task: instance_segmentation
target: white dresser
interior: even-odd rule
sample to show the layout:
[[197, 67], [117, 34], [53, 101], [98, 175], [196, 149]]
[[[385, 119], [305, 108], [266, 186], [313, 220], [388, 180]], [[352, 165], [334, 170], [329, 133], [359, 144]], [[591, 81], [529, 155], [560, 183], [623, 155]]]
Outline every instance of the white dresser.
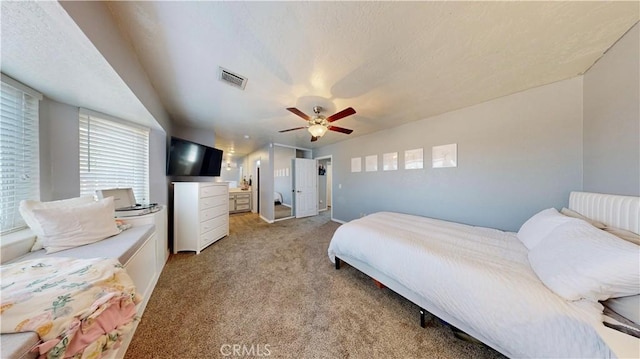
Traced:
[[229, 197], [228, 184], [224, 182], [173, 182], [174, 190], [174, 246], [174, 253], [181, 251], [194, 251], [198, 254], [209, 245], [229, 234], [229, 226], [228, 203]]

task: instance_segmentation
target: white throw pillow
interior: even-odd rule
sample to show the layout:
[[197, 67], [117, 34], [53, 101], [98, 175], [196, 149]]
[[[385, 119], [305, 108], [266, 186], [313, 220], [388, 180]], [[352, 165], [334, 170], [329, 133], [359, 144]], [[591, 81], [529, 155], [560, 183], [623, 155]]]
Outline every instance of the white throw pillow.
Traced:
[[518, 239], [530, 250], [543, 240], [547, 235], [557, 227], [565, 223], [578, 220], [561, 214], [554, 208], [549, 208], [536, 214], [527, 220], [521, 227], [517, 234]]
[[33, 209], [69, 208], [78, 206], [95, 202], [94, 197], [90, 195], [61, 200], [45, 202], [41, 202], [36, 200], [21, 200], [19, 207], [19, 212], [27, 225], [37, 237], [36, 241], [31, 249], [32, 252], [43, 248], [41, 238], [44, 234], [40, 224], [33, 215]]
[[532, 268], [543, 283], [550, 289], [565, 299], [572, 300], [588, 299], [593, 300], [605, 300], [609, 298], [635, 295], [640, 293], [640, 247], [596, 228], [584, 221], [574, 221], [560, 225], [555, 229], [527, 254]]
[[39, 223], [43, 232], [42, 241], [47, 254], [96, 242], [119, 233], [114, 218], [114, 206], [113, 197], [109, 197], [96, 202], [69, 208], [51, 208], [35, 209], [31, 212]]

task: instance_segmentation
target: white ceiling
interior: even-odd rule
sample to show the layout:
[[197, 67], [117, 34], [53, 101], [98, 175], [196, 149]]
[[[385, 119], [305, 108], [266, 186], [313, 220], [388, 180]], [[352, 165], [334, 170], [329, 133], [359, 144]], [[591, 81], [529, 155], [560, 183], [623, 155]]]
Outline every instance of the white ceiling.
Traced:
[[[227, 151], [233, 146], [237, 154], [245, 154], [269, 142], [312, 148], [395, 126], [582, 74], [637, 21], [639, 16], [639, 2], [194, 2], [108, 2], [109, 7], [121, 30], [130, 41], [169, 114], [176, 123], [216, 131], [216, 147]], [[113, 83], [106, 61], [80, 55], [64, 47], [67, 42], [93, 54], [79, 29], [66, 21], [46, 25], [60, 33], [60, 38], [51, 38], [50, 30], [37, 24], [38, 17], [11, 15], [19, 30], [7, 38], [5, 27], [5, 6], [2, 2], [2, 66], [20, 80], [23, 75], [30, 79], [26, 84], [39, 85], [36, 77], [50, 78], [59, 66], [90, 72], [71, 79], [76, 85], [60, 84], [65, 79], [53, 78], [58, 87], [76, 88], [85, 81], [106, 82], [106, 93], [126, 85]], [[326, 116], [351, 106], [358, 112], [334, 124], [353, 129], [352, 135], [330, 132], [318, 141], [310, 144], [308, 132], [302, 130], [279, 134], [278, 130], [306, 125], [302, 120], [284, 109], [294, 106], [311, 115], [314, 104], [326, 107]], [[44, 46], [41, 36], [53, 47], [48, 57], [63, 61], [27, 60], [27, 65], [19, 65], [18, 47], [6, 47], [7, 39], [18, 38]], [[249, 78], [244, 92], [217, 80], [219, 65]], [[51, 97], [66, 98], [51, 87], [40, 90]], [[135, 105], [135, 95], [127, 99], [113, 99], [112, 108], [120, 101]], [[71, 96], [93, 97], [91, 93], [82, 92]], [[36, 21], [35, 25], [20, 25], [21, 21]], [[68, 32], [79, 32], [70, 41]]]
[[151, 127], [160, 128], [153, 117], [61, 6], [56, 2], [37, 2], [1, 1], [1, 72], [44, 94], [51, 99], [78, 107], [82, 107], [139, 123]]

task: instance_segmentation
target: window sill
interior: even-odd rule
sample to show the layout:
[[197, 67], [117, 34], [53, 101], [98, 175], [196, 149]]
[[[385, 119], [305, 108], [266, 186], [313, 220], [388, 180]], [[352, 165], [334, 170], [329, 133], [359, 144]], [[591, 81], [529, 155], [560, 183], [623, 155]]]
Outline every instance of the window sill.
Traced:
[[35, 241], [36, 237], [34, 233], [28, 228], [0, 236], [0, 262], [4, 263], [29, 252]]

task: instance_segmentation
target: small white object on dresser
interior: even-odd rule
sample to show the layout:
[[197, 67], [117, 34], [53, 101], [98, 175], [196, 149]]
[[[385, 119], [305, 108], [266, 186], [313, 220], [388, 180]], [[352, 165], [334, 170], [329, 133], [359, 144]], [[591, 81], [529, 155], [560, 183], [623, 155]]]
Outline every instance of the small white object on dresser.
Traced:
[[174, 190], [174, 253], [181, 251], [195, 251], [197, 255], [206, 247], [229, 234], [229, 225], [228, 204], [229, 196], [228, 183], [224, 182], [173, 182]]

